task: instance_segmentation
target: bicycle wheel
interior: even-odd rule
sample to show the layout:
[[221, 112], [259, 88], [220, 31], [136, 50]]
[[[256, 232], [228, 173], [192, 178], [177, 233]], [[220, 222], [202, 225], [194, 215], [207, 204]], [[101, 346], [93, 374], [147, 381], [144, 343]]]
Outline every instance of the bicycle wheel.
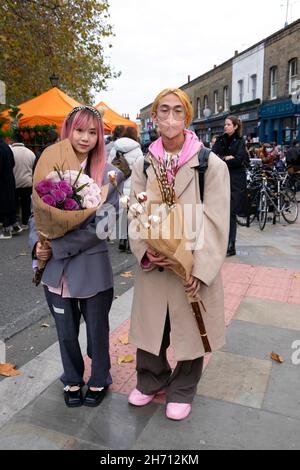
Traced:
[[267, 197], [265, 193], [263, 191], [260, 196], [259, 207], [258, 211], [259, 225], [261, 231], [263, 231], [266, 225], [268, 213], [268, 208]]
[[297, 201], [296, 196], [294, 192], [290, 190], [286, 190], [282, 192], [281, 197], [281, 212], [286, 222], [290, 224], [294, 224], [297, 221], [299, 213], [299, 207]]

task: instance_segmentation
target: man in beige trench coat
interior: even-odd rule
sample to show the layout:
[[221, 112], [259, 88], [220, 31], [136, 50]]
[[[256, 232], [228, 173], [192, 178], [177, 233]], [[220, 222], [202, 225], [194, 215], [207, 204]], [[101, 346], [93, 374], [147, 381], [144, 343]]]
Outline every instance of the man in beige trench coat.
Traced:
[[[195, 237], [193, 277], [190, 285], [185, 288], [181, 279], [167, 268], [167, 260], [158, 256], [158, 263], [145, 241], [140, 239], [135, 229], [136, 220], [131, 222], [129, 231], [131, 248], [138, 261], [134, 293], [130, 334], [130, 342], [137, 346], [137, 388], [130, 394], [129, 403], [136, 406], [144, 406], [151, 402], [156, 394], [164, 390], [166, 394], [167, 410], [167, 417], [174, 420], [182, 420], [190, 414], [191, 406], [202, 372], [205, 352], [196, 321], [187, 299], [186, 292], [199, 293], [206, 310], [202, 313], [212, 351], [222, 348], [225, 343], [224, 297], [221, 270], [226, 254], [228, 243], [230, 212], [230, 185], [228, 167], [214, 154], [210, 153], [208, 168], [205, 174], [204, 202], [202, 205], [199, 188], [198, 155], [201, 145], [194, 133], [185, 130], [192, 118], [189, 100], [181, 90], [167, 89], [159, 95], [153, 104], [153, 116], [157, 121], [162, 137], [150, 147], [150, 152], [154, 157], [165, 151], [171, 152], [184, 162], [177, 173], [175, 183], [175, 192], [179, 203], [184, 207], [190, 207], [189, 233], [193, 233], [196, 218], [202, 222], [196, 224], [197, 228]], [[151, 194], [156, 178], [152, 166], [147, 167], [147, 177], [144, 172], [144, 159], [139, 159], [133, 168], [132, 181], [131, 203], [135, 202], [134, 194], [146, 192], [150, 200], [161, 200], [160, 194]], [[170, 344], [170, 332], [175, 358], [178, 363], [173, 375], [166, 357], [166, 351]], [[181, 116], [183, 120], [181, 130], [179, 124]], [[186, 162], [182, 158], [187, 155]]]

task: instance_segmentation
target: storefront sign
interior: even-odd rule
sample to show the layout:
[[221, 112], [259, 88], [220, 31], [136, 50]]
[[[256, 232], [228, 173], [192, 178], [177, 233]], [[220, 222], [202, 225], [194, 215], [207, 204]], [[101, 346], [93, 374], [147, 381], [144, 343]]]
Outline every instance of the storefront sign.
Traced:
[[262, 118], [266, 118], [279, 117], [292, 115], [296, 113], [297, 112], [297, 108], [295, 104], [294, 104], [292, 100], [288, 100], [280, 103], [268, 104], [262, 106], [261, 111], [261, 116]]

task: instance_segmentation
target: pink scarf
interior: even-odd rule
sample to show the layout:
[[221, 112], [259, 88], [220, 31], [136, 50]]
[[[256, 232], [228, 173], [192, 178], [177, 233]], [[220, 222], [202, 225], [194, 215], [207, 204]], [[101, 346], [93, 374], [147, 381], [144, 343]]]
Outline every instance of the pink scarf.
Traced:
[[[181, 151], [178, 156], [178, 161], [176, 167], [176, 173], [187, 163], [197, 154], [198, 154], [203, 145], [199, 140], [195, 133], [189, 130], [185, 130], [185, 142], [183, 147]], [[150, 145], [149, 150], [150, 152], [158, 162], [165, 164], [165, 154], [166, 152], [163, 146], [162, 138], [159, 139]], [[170, 176], [169, 171], [168, 172], [168, 176]]]

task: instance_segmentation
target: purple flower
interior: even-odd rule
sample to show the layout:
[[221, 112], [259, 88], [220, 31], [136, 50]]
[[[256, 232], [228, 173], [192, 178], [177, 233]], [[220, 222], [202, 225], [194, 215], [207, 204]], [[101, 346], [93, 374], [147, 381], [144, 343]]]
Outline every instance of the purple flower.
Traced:
[[73, 194], [73, 189], [71, 185], [68, 182], [64, 181], [59, 181], [61, 182], [57, 183], [57, 188], [65, 193], [67, 197], [71, 197]]
[[46, 195], [42, 197], [42, 201], [47, 205], [52, 207], [56, 207], [56, 202], [53, 196], [49, 195]]
[[75, 211], [80, 209], [79, 205], [78, 204], [75, 200], [71, 199], [66, 199], [64, 203], [64, 210], [69, 211]]
[[65, 192], [62, 191], [57, 189], [57, 190], [52, 191], [51, 194], [57, 203], [63, 203], [66, 199], [67, 196]]
[[37, 192], [40, 197], [50, 194], [51, 192], [57, 188], [56, 184], [51, 181], [47, 180], [43, 180], [35, 188]]

